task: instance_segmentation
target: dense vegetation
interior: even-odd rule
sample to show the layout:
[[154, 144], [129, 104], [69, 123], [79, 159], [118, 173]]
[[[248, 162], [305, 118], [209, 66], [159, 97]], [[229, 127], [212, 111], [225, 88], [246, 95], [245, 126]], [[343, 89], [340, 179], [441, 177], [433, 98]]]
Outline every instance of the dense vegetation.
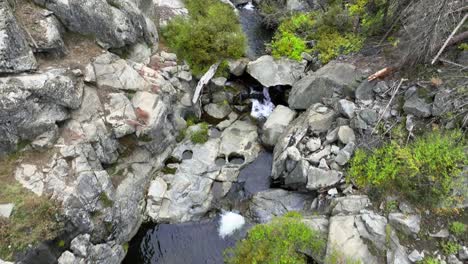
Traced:
[[232, 7], [217, 0], [185, 0], [186, 7], [189, 11], [189, 17], [178, 17], [172, 20], [163, 30], [163, 36], [169, 45], [177, 54], [181, 58], [187, 61], [190, 65], [192, 70], [196, 75], [201, 74], [210, 66], [215, 63], [224, 59], [242, 57], [245, 53], [246, 40], [239, 23], [236, 15]]
[[435, 131], [418, 138], [413, 142], [405, 146], [401, 146], [395, 142], [389, 143], [369, 153], [359, 149], [353, 157], [348, 173], [348, 180], [363, 188], [376, 188], [386, 193], [399, 194], [418, 205], [425, 207], [433, 207], [453, 205], [458, 202], [457, 196], [453, 196], [453, 188], [463, 188], [462, 177], [461, 173], [463, 164], [466, 164], [467, 157], [464, 151], [464, 139], [460, 131], [442, 133]]
[[301, 215], [294, 212], [290, 212], [284, 216], [275, 218], [270, 223], [255, 225], [249, 232], [247, 238], [239, 242], [236, 247], [226, 252], [227, 257], [225, 261], [229, 264], [259, 263], [272, 263], [293, 264], [308, 263], [304, 254], [299, 252], [308, 252], [315, 256], [321, 256], [325, 248], [325, 239], [320, 236], [318, 232], [311, 229], [301, 222]]
[[[18, 151], [0, 159], [0, 181], [2, 184], [0, 190], [0, 204], [13, 203], [14, 207], [11, 215], [9, 219], [0, 217], [0, 259], [7, 260], [14, 260], [14, 254], [23, 251], [28, 247], [37, 245], [38, 242], [53, 239], [57, 236], [63, 225], [57, 220], [60, 213], [59, 206], [45, 196], [38, 197], [37, 195], [24, 188], [15, 180], [14, 171], [18, 160], [36, 158], [37, 153], [29, 152], [21, 152], [21, 150], [27, 143], [22, 141], [18, 146]], [[40, 157], [47, 156], [40, 152]]]

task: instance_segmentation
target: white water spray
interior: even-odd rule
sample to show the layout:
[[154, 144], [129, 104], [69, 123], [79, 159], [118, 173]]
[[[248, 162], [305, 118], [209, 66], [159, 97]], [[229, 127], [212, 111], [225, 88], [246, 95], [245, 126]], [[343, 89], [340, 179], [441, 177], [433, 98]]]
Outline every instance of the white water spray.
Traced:
[[245, 220], [243, 216], [239, 214], [232, 212], [224, 212], [221, 216], [220, 222], [219, 233], [220, 237], [224, 238], [223, 239], [227, 236], [232, 235], [236, 230], [241, 229], [244, 224], [245, 224]]
[[271, 100], [268, 90], [268, 88], [263, 88], [263, 98], [264, 96], [263, 102], [260, 101], [256, 99], [251, 99], [252, 101], [252, 105], [251, 116], [257, 119], [264, 118], [268, 118], [268, 117], [273, 111], [275, 107]]

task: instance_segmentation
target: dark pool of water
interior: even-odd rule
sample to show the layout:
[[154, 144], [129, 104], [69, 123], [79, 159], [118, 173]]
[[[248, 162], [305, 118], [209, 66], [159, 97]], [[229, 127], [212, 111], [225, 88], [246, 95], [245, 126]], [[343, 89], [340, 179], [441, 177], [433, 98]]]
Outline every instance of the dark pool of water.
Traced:
[[240, 22], [244, 32], [246, 34], [248, 42], [248, 47], [247, 56], [251, 59], [255, 59], [265, 54], [265, 43], [270, 42], [273, 36], [273, 32], [265, 28], [262, 24], [262, 19], [257, 10], [252, 8], [252, 10], [239, 7], [238, 10], [239, 10]]
[[128, 253], [123, 262], [125, 264], [217, 264], [224, 263], [224, 251], [228, 248], [234, 246], [238, 240], [245, 236], [247, 228], [235, 232], [234, 234], [223, 239], [218, 235], [219, 221], [219, 217], [211, 220], [178, 224], [144, 225], [136, 236], [131, 241]]

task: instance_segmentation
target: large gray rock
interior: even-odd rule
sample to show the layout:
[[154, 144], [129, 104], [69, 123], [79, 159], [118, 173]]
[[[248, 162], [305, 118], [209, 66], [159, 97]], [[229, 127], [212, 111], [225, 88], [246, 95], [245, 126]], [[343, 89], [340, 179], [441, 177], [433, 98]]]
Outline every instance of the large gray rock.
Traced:
[[118, 56], [111, 53], [105, 53], [96, 58], [92, 64], [94, 72], [93, 73], [96, 79], [97, 86], [100, 88], [108, 88], [133, 91], [149, 90], [150, 84], [135, 70], [124, 60], [119, 58]]
[[34, 2], [53, 12], [68, 30], [85, 35], [93, 35], [97, 40], [99, 44], [105, 48], [121, 48], [125, 46], [129, 46], [138, 42], [143, 41], [152, 46], [157, 43], [158, 37], [156, 27], [152, 21], [147, 16], [143, 14], [134, 1], [126, 0], [114, 0], [110, 1], [94, 0], [72, 0], [68, 1], [54, 0], [34, 0]]
[[254, 61], [248, 63], [247, 68], [247, 72], [264, 86], [268, 87], [280, 85], [293, 85], [300, 77], [304, 71], [305, 65], [292, 60], [283, 58], [276, 61], [272, 56], [266, 55], [261, 57]]
[[17, 143], [21, 140], [33, 140], [47, 132], [57, 133], [58, 129], [56, 123], [69, 119], [68, 108], [75, 109], [79, 107], [81, 103], [83, 88], [82, 82], [66, 72], [58, 70], [52, 70], [44, 73], [0, 78], [0, 155], [16, 150]]
[[250, 204], [249, 212], [251, 217], [255, 220], [261, 223], [265, 223], [269, 221], [276, 216], [280, 216], [290, 211], [299, 211], [299, 212], [307, 210], [310, 206], [312, 197], [309, 195], [294, 192], [290, 192], [280, 189], [271, 189], [271, 190], [260, 192], [254, 195]]
[[413, 214], [405, 215], [407, 214], [399, 213], [390, 213], [388, 219], [389, 217], [389, 221], [392, 226], [408, 235], [417, 234], [419, 233], [420, 229], [420, 223], [421, 219], [419, 215]]
[[297, 113], [287, 107], [280, 105], [278, 105], [274, 110], [267, 120], [263, 126], [262, 142], [268, 146], [274, 146], [276, 143], [279, 137], [285, 131], [287, 127], [290, 123], [295, 118]]
[[353, 195], [349, 196], [341, 197], [333, 199], [331, 205], [332, 211], [332, 215], [338, 215], [345, 214], [343, 215], [352, 214], [357, 214], [362, 210], [371, 205], [371, 203], [368, 197], [363, 195]]
[[0, 4], [0, 73], [14, 73], [33, 70], [37, 67], [37, 62], [22, 30], [19, 26], [7, 1], [1, 1]]
[[332, 62], [321, 68], [317, 71], [304, 77], [300, 80], [294, 83], [288, 100], [289, 106], [293, 109], [306, 109], [315, 103], [321, 102], [323, 98], [328, 98], [332, 96], [334, 92], [342, 94], [349, 94], [358, 84], [358, 82], [362, 77], [356, 67], [350, 64], [344, 63], [336, 63]]

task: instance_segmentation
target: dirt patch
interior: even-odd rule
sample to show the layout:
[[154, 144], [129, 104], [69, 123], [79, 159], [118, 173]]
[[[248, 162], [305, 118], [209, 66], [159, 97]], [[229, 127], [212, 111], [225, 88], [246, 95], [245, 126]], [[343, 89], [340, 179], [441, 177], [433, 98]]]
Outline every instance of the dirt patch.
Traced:
[[36, 54], [36, 58], [39, 64], [39, 69], [54, 68], [77, 68], [83, 71], [86, 65], [92, 61], [96, 57], [106, 52], [107, 51], [98, 46], [94, 39], [90, 37], [86, 36], [80, 35], [76, 33], [67, 32], [62, 36], [67, 50], [65, 57], [59, 57], [59, 58], [45, 54]]

